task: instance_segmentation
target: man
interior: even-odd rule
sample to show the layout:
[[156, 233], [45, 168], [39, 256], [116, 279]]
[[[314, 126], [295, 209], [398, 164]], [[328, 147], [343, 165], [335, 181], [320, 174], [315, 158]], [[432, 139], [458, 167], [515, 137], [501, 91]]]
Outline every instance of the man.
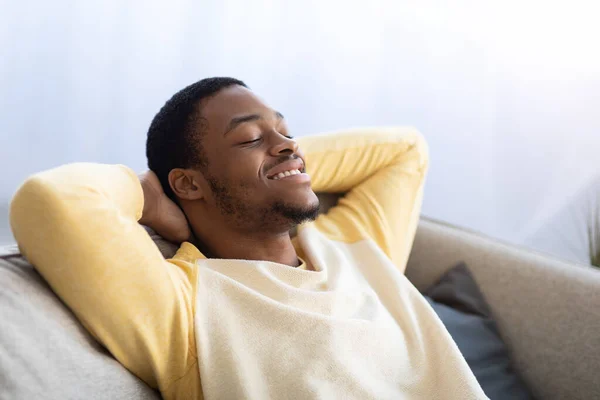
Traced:
[[[449, 335], [430, 307], [403, 275], [418, 220], [427, 162], [427, 147], [419, 133], [409, 129], [368, 129], [294, 139], [288, 132], [283, 116], [254, 95], [242, 82], [228, 77], [201, 80], [174, 95], [157, 114], [148, 132], [147, 153], [150, 172], [139, 178], [125, 166], [74, 164], [43, 172], [27, 180], [16, 194], [11, 207], [11, 225], [24, 254], [91, 333], [128, 369], [160, 392], [165, 399], [283, 399], [341, 398], [346, 399], [465, 399], [486, 398]], [[173, 259], [165, 260], [140, 224], [148, 225], [169, 240], [183, 242]], [[314, 192], [348, 192], [335, 208], [316, 218], [319, 202]], [[290, 231], [298, 225], [297, 236], [291, 238]]]

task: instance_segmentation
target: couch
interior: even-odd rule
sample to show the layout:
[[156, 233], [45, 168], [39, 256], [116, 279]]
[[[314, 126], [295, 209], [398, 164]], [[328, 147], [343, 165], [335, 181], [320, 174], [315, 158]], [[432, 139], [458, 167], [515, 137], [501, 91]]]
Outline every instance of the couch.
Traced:
[[[518, 371], [538, 399], [600, 399], [600, 271], [505, 244], [478, 234], [430, 219], [421, 218], [406, 273], [416, 287], [423, 291], [458, 261], [464, 261], [471, 271], [490, 306]], [[124, 368], [91, 337], [26, 260], [21, 257], [16, 246], [0, 247], [0, 314], [2, 318], [0, 329], [0, 399], [160, 399], [160, 395]], [[175, 247], [155, 235], [154, 239], [165, 256], [171, 255]], [[324, 210], [335, 201], [334, 197], [321, 196]]]

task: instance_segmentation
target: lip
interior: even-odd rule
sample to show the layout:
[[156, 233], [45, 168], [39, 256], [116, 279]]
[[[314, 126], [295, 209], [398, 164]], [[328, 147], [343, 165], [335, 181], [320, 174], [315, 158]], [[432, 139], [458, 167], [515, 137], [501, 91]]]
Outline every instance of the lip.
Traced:
[[295, 160], [290, 160], [280, 164], [272, 168], [266, 173], [267, 179], [272, 179], [276, 175], [283, 172], [296, 169], [300, 171], [300, 172], [304, 172], [304, 162], [300, 159], [293, 159]]

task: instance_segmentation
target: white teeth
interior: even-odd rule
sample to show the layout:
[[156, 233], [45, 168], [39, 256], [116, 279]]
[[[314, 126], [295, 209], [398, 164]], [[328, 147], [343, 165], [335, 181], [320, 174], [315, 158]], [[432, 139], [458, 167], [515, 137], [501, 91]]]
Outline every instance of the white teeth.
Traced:
[[290, 176], [294, 175], [298, 175], [302, 173], [297, 169], [293, 170], [282, 172], [272, 177], [272, 179], [277, 180]]

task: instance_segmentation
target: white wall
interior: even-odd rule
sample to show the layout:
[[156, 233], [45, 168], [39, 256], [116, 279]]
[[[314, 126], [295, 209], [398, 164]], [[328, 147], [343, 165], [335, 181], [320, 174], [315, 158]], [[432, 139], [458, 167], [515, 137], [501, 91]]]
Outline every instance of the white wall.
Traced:
[[358, 125], [408, 124], [416, 126], [429, 138], [432, 160], [423, 213], [516, 242], [537, 228], [552, 211], [597, 172], [600, 143], [600, 57], [596, 42], [600, 34], [593, 1], [556, 2], [531, 1], [478, 2], [474, 1], [281, 1], [122, 1], [116, 0], [58, 1], [10, 2], [0, 3], [0, 186], [0, 243], [8, 240], [6, 214], [1, 208], [26, 175], [69, 161], [120, 162], [142, 171], [145, 166], [144, 138], [150, 120], [168, 97], [187, 84], [210, 75], [230, 75], [242, 79], [284, 114], [298, 135]]

